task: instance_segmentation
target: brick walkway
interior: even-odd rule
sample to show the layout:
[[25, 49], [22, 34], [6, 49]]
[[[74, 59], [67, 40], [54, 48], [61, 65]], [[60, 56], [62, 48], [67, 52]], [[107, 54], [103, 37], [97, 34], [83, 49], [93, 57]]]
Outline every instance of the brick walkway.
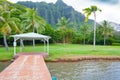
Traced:
[[49, 72], [47, 67], [42, 56], [38, 55], [23, 55], [18, 58], [4, 70], [0, 73], [0, 80], [51, 80], [51, 77], [50, 72]]

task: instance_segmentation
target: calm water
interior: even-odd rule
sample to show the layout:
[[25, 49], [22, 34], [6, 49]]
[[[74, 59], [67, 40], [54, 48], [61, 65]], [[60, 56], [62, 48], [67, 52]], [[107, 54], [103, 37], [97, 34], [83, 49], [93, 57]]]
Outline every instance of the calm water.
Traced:
[[[57, 78], [57, 80], [120, 80], [120, 62], [107, 62], [97, 61], [99, 62], [91, 61], [85, 61], [81, 62], [67, 62], [69, 63], [65, 62], [51, 63], [47, 63], [47, 65], [50, 71], [52, 76], [56, 76]], [[7, 66], [11, 63], [9, 62], [0, 62], [0, 71], [1, 71]]]
[[70, 63], [72, 62], [68, 63], [64, 62], [54, 63], [47, 63], [47, 67], [48, 66], [52, 76], [56, 76], [58, 80], [120, 80], [120, 62], [96, 62], [92, 61], [90, 62], [84, 61], [86, 62], [74, 62]]
[[0, 62], [0, 72], [5, 68], [12, 62], [10, 61], [6, 61], [8, 62]]

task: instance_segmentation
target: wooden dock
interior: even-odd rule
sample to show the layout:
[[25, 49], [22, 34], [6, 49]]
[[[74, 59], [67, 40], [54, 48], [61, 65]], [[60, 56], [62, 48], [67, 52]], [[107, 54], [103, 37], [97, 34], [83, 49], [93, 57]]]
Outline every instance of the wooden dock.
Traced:
[[44, 61], [43, 56], [39, 55], [22, 55], [20, 56], [12, 63], [4, 70], [0, 73], [0, 80], [52, 80], [50, 73]]

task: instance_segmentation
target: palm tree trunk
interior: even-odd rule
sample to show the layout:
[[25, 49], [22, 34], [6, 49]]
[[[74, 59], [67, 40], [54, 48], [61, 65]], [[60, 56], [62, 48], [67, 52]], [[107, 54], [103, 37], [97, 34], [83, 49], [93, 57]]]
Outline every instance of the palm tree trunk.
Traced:
[[86, 42], [85, 39], [85, 34], [84, 36], [84, 46]]
[[24, 44], [22, 38], [20, 41], [20, 44], [23, 50], [24, 47]]
[[104, 45], [106, 45], [106, 36], [104, 34]]
[[63, 43], [65, 47], [65, 35], [63, 35]]
[[3, 37], [4, 41], [4, 45], [5, 45], [7, 51], [9, 51], [9, 48], [7, 43], [6, 34], [4, 34]]
[[96, 14], [97, 13], [93, 12], [94, 16], [94, 36], [93, 43], [95, 49], [96, 41]]
[[[34, 26], [34, 22], [32, 22], [33, 28], [33, 34], [35, 31]], [[35, 47], [35, 40], [33, 38], [33, 47]]]

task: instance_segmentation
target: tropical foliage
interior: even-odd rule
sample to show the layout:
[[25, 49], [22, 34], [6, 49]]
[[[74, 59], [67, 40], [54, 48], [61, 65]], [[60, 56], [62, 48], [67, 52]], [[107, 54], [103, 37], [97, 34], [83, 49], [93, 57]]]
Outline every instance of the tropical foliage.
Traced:
[[109, 23], [108, 21], [104, 20], [100, 26], [101, 26], [102, 35], [104, 36], [104, 45], [106, 45], [106, 39], [113, 36], [114, 29], [113, 28]]
[[91, 33], [90, 27], [90, 25], [89, 27], [87, 23], [84, 23], [84, 25], [80, 27], [80, 33], [83, 40], [83, 44], [86, 44], [86, 39], [87, 41], [90, 31]]
[[62, 19], [58, 20], [58, 24], [57, 25], [59, 26], [58, 30], [60, 30], [62, 35], [63, 43], [65, 44], [66, 43], [70, 43], [70, 41], [73, 35], [73, 30], [69, 28], [68, 29], [68, 25], [71, 23], [68, 18], [67, 20], [65, 17], [61, 17], [61, 18]]
[[[108, 21], [104, 21], [101, 23], [100, 24], [95, 22], [96, 29], [93, 30], [92, 23], [91, 24], [87, 22], [82, 22], [82, 24], [78, 22], [76, 23], [81, 24], [78, 29], [78, 25], [76, 25], [74, 21], [71, 20], [71, 17], [62, 16], [62, 15], [57, 18], [57, 22], [53, 25], [47, 23], [47, 21], [42, 18], [42, 17], [38, 15], [39, 13], [39, 9], [35, 8], [37, 9], [32, 8], [32, 9], [16, 4], [11, 3], [5, 0], [0, 0], [0, 45], [5, 45], [7, 50], [9, 50], [8, 45], [6, 44], [12, 45], [13, 39], [12, 39], [8, 36], [15, 34], [30, 32], [35, 32], [47, 35], [52, 37], [50, 40], [51, 43], [62, 43], [66, 44], [67, 43], [84, 44], [91, 44], [95, 43], [93, 42], [94, 32], [96, 36], [96, 44], [103, 45], [111, 45], [112, 43], [117, 44], [115, 43], [120, 43], [120, 41], [119, 32], [113, 30], [112, 26], [110, 25]], [[84, 9], [85, 13], [87, 13], [87, 16], [86, 21], [90, 15], [91, 14], [97, 10], [99, 10], [96, 6], [92, 6], [92, 7]], [[31, 43], [27, 42], [25, 42], [29, 44]], [[55, 25], [56, 27], [56, 28], [54, 27]], [[36, 43], [38, 43], [37, 40]], [[82, 18], [81, 16], [80, 19]], [[69, 13], [68, 11], [67, 13]], [[74, 19], [73, 17], [72, 19]]]
[[0, 13], [0, 22], [1, 20], [0, 24], [1, 22], [0, 29], [1, 34], [3, 34], [4, 43], [7, 51], [9, 51], [8, 44], [7, 43], [6, 36], [12, 32], [13, 30], [15, 34], [16, 33], [20, 33], [20, 30], [16, 22], [19, 22], [20, 20], [18, 18], [14, 17], [11, 16], [12, 11], [13, 11], [17, 10], [12, 7], [8, 7], [11, 5], [7, 2], [3, 1], [2, 3], [1, 1], [0, 8], [1, 8]]
[[[41, 33], [43, 30], [44, 32], [44, 27], [46, 24], [45, 20], [41, 18], [41, 17], [37, 15], [37, 13], [34, 9], [26, 8], [26, 13], [25, 13], [19, 16], [23, 19], [22, 22], [22, 28], [23, 32], [27, 31]], [[25, 28], [25, 29], [24, 30], [24, 28]]]
[[83, 9], [84, 13], [85, 14], [86, 14], [85, 22], [89, 21], [88, 20], [88, 18], [91, 14], [92, 12], [94, 16], [94, 33], [93, 44], [95, 48], [96, 42], [96, 11], [101, 11], [101, 9], [100, 9], [96, 6], [92, 6], [89, 8], [90, 7]]

